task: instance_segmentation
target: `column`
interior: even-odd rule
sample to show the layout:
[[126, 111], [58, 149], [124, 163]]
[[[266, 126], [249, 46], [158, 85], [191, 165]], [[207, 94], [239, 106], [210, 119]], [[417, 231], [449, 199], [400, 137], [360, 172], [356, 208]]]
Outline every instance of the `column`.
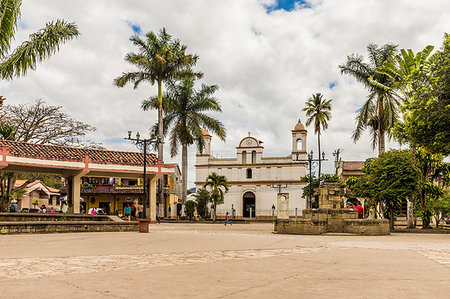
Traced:
[[84, 174], [82, 172], [81, 174], [75, 175], [71, 177], [67, 178], [68, 182], [68, 194], [67, 194], [69, 203], [70, 201], [73, 204], [69, 206], [69, 212], [72, 213], [80, 213], [80, 196], [81, 178]]
[[149, 197], [150, 205], [149, 207], [146, 207], [146, 214], [152, 223], [156, 223], [156, 214], [157, 204], [156, 206], [157, 198], [157, 184], [158, 178], [159, 177], [155, 176], [154, 177], [150, 179], [149, 186], [149, 191], [147, 196]]

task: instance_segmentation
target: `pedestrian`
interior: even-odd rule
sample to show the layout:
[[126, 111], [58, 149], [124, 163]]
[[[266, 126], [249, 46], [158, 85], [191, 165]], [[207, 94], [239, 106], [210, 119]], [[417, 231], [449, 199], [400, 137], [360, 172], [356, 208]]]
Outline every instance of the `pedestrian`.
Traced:
[[132, 219], [136, 220], [135, 219], [136, 215], [136, 208], [133, 202], [130, 207], [131, 209], [131, 215]]
[[356, 209], [358, 210], [358, 217], [359, 219], [363, 219], [364, 217], [364, 208], [361, 206], [359, 202], [358, 202], [355, 208]]
[[55, 213], [55, 211], [54, 207], [51, 207], [50, 209], [50, 213]]
[[62, 206], [62, 210], [61, 208], [62, 213], [66, 214], [68, 210], [68, 207], [66, 203], [64, 202]]
[[96, 216], [94, 215], [98, 215], [97, 214], [96, 208], [93, 208], [91, 212], [91, 215]]
[[124, 207], [125, 220], [126, 219], [129, 223], [131, 220], [131, 207], [128, 205]]
[[137, 207], [138, 215], [139, 219], [142, 219], [143, 218], [144, 210], [144, 205], [143, 207], [142, 203], [139, 203]]
[[226, 213], [225, 217], [226, 215], [225, 224], [224, 224], [226, 227], [227, 223], [231, 225], [232, 225], [232, 224], [229, 219], [229, 214], [227, 211]]

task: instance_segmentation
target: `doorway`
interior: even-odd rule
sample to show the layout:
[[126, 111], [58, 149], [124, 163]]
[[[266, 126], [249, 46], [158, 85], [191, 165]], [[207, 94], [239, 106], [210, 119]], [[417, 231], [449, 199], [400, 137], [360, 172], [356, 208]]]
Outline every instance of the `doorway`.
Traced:
[[245, 192], [243, 196], [243, 217], [246, 218], [250, 217], [250, 210], [251, 212], [251, 217], [256, 217], [255, 206], [255, 194], [252, 192]]

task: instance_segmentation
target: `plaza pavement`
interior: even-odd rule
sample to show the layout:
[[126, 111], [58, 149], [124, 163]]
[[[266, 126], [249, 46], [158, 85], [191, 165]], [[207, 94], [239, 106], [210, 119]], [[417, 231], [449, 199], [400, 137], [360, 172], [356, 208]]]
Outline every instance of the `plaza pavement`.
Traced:
[[151, 225], [149, 234], [141, 234], [133, 232], [115, 233], [87, 233], [32, 235], [10, 235], [0, 236], [0, 298], [450, 298], [450, 235], [418, 234], [395, 234], [388, 236], [369, 237], [341, 235], [309, 236], [272, 234], [272, 223], [226, 225], [220, 224], [169, 224]]

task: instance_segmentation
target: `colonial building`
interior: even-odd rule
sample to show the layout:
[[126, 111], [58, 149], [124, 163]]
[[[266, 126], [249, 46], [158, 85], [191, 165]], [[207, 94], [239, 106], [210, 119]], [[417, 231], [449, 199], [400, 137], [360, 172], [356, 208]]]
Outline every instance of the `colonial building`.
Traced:
[[[80, 193], [82, 198], [81, 205], [81, 210], [86, 213], [90, 208], [103, 208], [107, 214], [122, 214], [125, 206], [132, 204], [136, 206], [142, 200], [143, 194], [143, 179], [139, 178], [122, 178], [82, 177], [81, 180], [82, 181]], [[178, 164], [166, 164], [166, 168], [173, 168], [173, 174], [163, 174], [161, 182], [164, 184], [160, 187], [164, 189], [164, 213], [163, 218], [176, 218], [181, 208], [181, 173]], [[159, 190], [159, 180], [156, 188]]]
[[[25, 208], [40, 208], [43, 204], [48, 208], [52, 207], [59, 208], [59, 203], [60, 193], [58, 189], [52, 188], [43, 184], [40, 180], [36, 180], [25, 187], [25, 192], [18, 200], [18, 210], [20, 211]], [[26, 180], [16, 180], [14, 187], [19, 187], [26, 183]]]
[[306, 206], [306, 199], [302, 197], [302, 189], [307, 184], [300, 181], [301, 177], [306, 175], [306, 149], [307, 131], [299, 120], [292, 132], [292, 149], [289, 155], [282, 157], [264, 157], [262, 142], [249, 134], [241, 140], [236, 148], [236, 158], [217, 158], [211, 155], [211, 136], [206, 129], [202, 129], [205, 140], [205, 147], [202, 153], [198, 152], [196, 156], [196, 189], [202, 188], [209, 174], [214, 172], [227, 178], [229, 187], [229, 192], [225, 194], [225, 202], [217, 207], [217, 216], [224, 216], [228, 212], [238, 218], [254, 217], [259, 218], [269, 218], [277, 215], [277, 195], [280, 191], [289, 195], [289, 215], [294, 218], [296, 211], [298, 216], [302, 215], [302, 211]]

